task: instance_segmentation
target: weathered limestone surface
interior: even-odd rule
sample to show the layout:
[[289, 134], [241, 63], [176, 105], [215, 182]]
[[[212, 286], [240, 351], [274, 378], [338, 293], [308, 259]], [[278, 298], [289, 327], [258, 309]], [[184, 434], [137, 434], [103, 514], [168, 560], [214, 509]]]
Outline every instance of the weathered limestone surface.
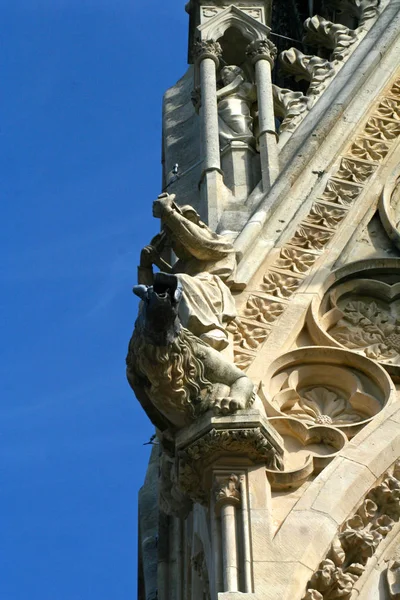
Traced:
[[[400, 194], [400, 0], [331, 0], [317, 5], [322, 14], [309, 13], [312, 3], [298, 1], [292, 15], [267, 0], [191, 0], [186, 7], [190, 15], [189, 59], [194, 65], [165, 95], [163, 126], [164, 192], [153, 204], [153, 215], [161, 221], [161, 230], [142, 251], [136, 293], [142, 300], [127, 357], [127, 379], [157, 430], [157, 443], [140, 497], [140, 600], [388, 600], [400, 597]], [[290, 48], [290, 19], [304, 22], [304, 44]], [[286, 79], [273, 66], [278, 60]], [[271, 31], [271, 9], [275, 31]]]

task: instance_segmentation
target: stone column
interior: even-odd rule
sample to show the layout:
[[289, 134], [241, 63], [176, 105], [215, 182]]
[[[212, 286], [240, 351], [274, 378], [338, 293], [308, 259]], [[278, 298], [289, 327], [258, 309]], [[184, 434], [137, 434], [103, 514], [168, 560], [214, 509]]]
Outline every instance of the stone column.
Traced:
[[220, 156], [218, 126], [218, 118], [216, 88], [216, 70], [219, 65], [219, 58], [222, 53], [220, 43], [209, 40], [195, 43], [196, 61], [199, 71], [199, 75], [201, 98], [200, 119], [201, 117], [201, 150], [203, 161], [203, 172], [214, 169], [220, 170]]
[[199, 75], [201, 104], [199, 112], [201, 121], [201, 155], [203, 163], [200, 186], [202, 199], [202, 215], [212, 230], [216, 228], [223, 209], [223, 183], [220, 158], [217, 100], [216, 91], [216, 72], [222, 52], [220, 44], [211, 40], [198, 41], [194, 46], [194, 52]]
[[262, 179], [264, 192], [268, 191], [276, 179], [279, 173], [279, 166], [277, 140], [275, 129], [271, 74], [271, 69], [277, 54], [276, 48], [270, 40], [266, 39], [252, 41], [247, 48], [246, 53], [251, 59], [255, 67], [258, 103], [259, 129], [259, 139]]
[[239, 477], [233, 474], [221, 481], [220, 477], [216, 479], [216, 503], [215, 508], [220, 517], [221, 521], [222, 554], [223, 576], [223, 584], [225, 592], [235, 592], [239, 591], [239, 576], [238, 555], [237, 538], [236, 507], [240, 505], [240, 500]]

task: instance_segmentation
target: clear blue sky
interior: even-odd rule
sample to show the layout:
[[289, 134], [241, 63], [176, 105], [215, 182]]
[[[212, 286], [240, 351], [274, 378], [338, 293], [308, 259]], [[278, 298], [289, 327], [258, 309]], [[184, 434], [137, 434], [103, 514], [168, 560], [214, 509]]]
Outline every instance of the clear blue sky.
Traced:
[[150, 448], [144, 445], [153, 430], [125, 381], [124, 360], [138, 305], [130, 290], [135, 282], [139, 250], [157, 231], [157, 222], [151, 217], [151, 204], [161, 188], [160, 148], [162, 95], [186, 70], [187, 17], [183, 0], [140, 2], [136, 0], [0, 0], [1, 15], [0, 54], [1, 89], [0, 108], [1, 279], [0, 516], [0, 600], [132, 600], [136, 598], [137, 492], [143, 480]]

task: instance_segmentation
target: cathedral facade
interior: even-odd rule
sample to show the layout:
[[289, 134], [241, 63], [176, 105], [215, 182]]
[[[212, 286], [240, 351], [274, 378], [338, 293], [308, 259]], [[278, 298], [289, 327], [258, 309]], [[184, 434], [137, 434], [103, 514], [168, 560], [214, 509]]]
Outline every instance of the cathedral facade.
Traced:
[[163, 111], [163, 191], [153, 203], [155, 234], [138, 258], [138, 280], [133, 292], [142, 300], [127, 354], [127, 375], [130, 386], [156, 429], [156, 439], [139, 501], [139, 600], [387, 600], [400, 598], [400, 181], [400, 0], [190, 0], [186, 6], [189, 19], [188, 71], [165, 93]]

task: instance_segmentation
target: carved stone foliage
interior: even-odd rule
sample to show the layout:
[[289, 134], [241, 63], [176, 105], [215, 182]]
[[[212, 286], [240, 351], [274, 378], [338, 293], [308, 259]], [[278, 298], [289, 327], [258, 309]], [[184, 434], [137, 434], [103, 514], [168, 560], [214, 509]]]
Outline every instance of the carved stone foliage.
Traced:
[[[274, 91], [277, 115], [285, 118], [279, 132], [293, 132], [312, 107], [321, 93], [325, 90], [363, 36], [363, 29], [368, 29], [379, 14], [379, 0], [326, 0], [327, 5], [341, 13], [345, 13], [357, 19], [358, 29], [351, 29], [342, 24], [332, 22], [318, 15], [308, 18], [304, 23], [305, 34], [303, 40], [306, 44], [317, 47], [316, 55], [306, 55], [296, 48], [291, 48], [282, 52], [279, 57], [280, 64], [283, 71], [294, 76], [296, 80], [304, 79], [310, 82], [306, 96], [290, 96], [287, 90], [283, 90], [284, 94], [278, 90]], [[286, 106], [293, 101], [293, 110], [288, 113]], [[329, 55], [327, 60], [326, 49]], [[382, 110], [387, 111], [383, 106]]]
[[335, 228], [343, 219], [347, 214], [345, 210], [321, 204], [322, 203], [315, 203], [312, 207], [310, 212], [306, 219], [309, 223], [313, 225], [317, 225], [328, 228]]
[[[342, 181], [331, 180], [329, 180], [321, 197], [321, 199], [327, 202], [347, 206], [352, 204], [356, 198], [360, 195], [362, 188], [353, 185], [349, 185]], [[354, 178], [354, 174], [357, 170], [357, 165], [352, 161], [342, 158], [340, 171], [336, 174], [342, 176], [342, 179], [348, 179], [347, 173], [350, 176], [352, 181]]]
[[312, 106], [314, 97], [319, 95], [326, 88], [328, 80], [333, 77], [335, 73], [335, 69], [332, 63], [325, 59], [312, 55], [306, 55], [296, 48], [292, 48], [282, 52], [279, 57], [280, 65], [283, 71], [294, 76], [297, 81], [303, 79], [310, 82], [307, 92], [307, 96], [309, 97], [308, 108]]
[[303, 115], [307, 111], [309, 99], [300, 92], [286, 89], [272, 84], [274, 107], [274, 111], [276, 116], [283, 118], [279, 128], [279, 134], [285, 131], [290, 132], [294, 131], [298, 124], [301, 120]]
[[336, 174], [337, 178], [347, 181], [362, 184], [366, 182], [369, 179], [376, 169], [375, 165], [368, 164], [348, 159], [349, 158], [343, 158], [341, 161], [340, 167]]
[[369, 560], [375, 553], [378, 547], [391, 530], [400, 517], [400, 465], [398, 461], [386, 475], [381, 483], [370, 490], [356, 514], [345, 522], [334, 541], [326, 558], [320, 564], [318, 569], [313, 575], [308, 583], [308, 589], [302, 600], [335, 600], [339, 599], [350, 600], [356, 582], [362, 575]]
[[[291, 417], [310, 425], [327, 425], [340, 429], [349, 437], [353, 436], [383, 408], [389, 400], [388, 385], [388, 375], [370, 360], [335, 349], [313, 347], [294, 351], [280, 357], [277, 362], [272, 364], [262, 384], [260, 392], [268, 417]], [[376, 384], [378, 376], [380, 384]]]
[[302, 274], [306, 273], [311, 268], [318, 257], [314, 254], [311, 254], [295, 248], [283, 247], [280, 252], [280, 255], [276, 262], [276, 266], [282, 269], [286, 269], [295, 273]]
[[[322, 250], [325, 245], [329, 242], [332, 236], [332, 233], [319, 229], [312, 228], [307, 226], [300, 226], [296, 231], [293, 238], [289, 241], [292, 245], [311, 250]], [[310, 215], [305, 219], [308, 220], [313, 217], [311, 212]]]
[[248, 354], [235, 347], [234, 352], [234, 361], [237, 367], [242, 370], [245, 371], [251, 364], [254, 359], [255, 354]]
[[217, 61], [222, 54], [222, 50], [221, 46], [218, 41], [208, 40], [203, 40], [201, 41], [197, 41], [193, 46], [193, 55], [197, 61], [207, 57], [212, 58]]
[[357, 19], [357, 26], [362, 27], [369, 21], [374, 19], [378, 16], [380, 0], [327, 0], [327, 4], [331, 7], [339, 11]]
[[372, 117], [367, 123], [365, 129], [365, 133], [370, 137], [375, 139], [384, 140], [390, 140], [395, 138], [400, 135], [400, 123], [390, 121], [382, 119], [376, 117]]
[[[256, 350], [267, 338], [270, 330], [264, 327], [261, 327], [245, 321], [237, 318], [229, 324], [228, 329], [229, 332], [233, 333], [235, 347], [250, 350]], [[267, 310], [263, 313], [259, 311], [259, 317], [265, 318], [263, 314], [267, 315]], [[265, 321], [260, 321], [264, 323]]]
[[393, 98], [387, 97], [389, 98], [384, 98], [378, 107], [377, 112], [378, 115], [384, 117], [396, 120], [400, 120], [400, 102]]
[[[363, 354], [367, 357], [375, 360], [388, 367], [399, 369], [400, 363], [400, 273], [396, 259], [386, 259], [385, 263], [386, 269], [381, 267], [379, 273], [366, 277], [364, 271], [360, 271], [349, 280], [342, 281], [339, 279], [326, 293], [319, 306], [314, 302], [310, 314], [309, 327], [314, 339], [323, 342], [342, 346]], [[374, 265], [374, 261], [364, 261], [370, 267]]]
[[298, 278], [275, 272], [269, 272], [264, 277], [261, 286], [261, 290], [279, 298], [287, 298], [298, 288], [301, 282]]
[[329, 21], [317, 15], [309, 18], [305, 21], [304, 26], [306, 33], [303, 39], [304, 43], [314, 46], [322, 46], [332, 50], [331, 56], [331, 60], [343, 60], [349, 54], [351, 46], [358, 40], [358, 33], [343, 25]]
[[232, 473], [229, 477], [222, 478], [217, 478], [214, 487], [215, 500], [218, 503], [226, 501], [233, 502], [240, 502], [241, 497], [240, 486], [240, 480], [238, 476]]
[[254, 319], [264, 324], [268, 324], [274, 322], [282, 313], [284, 309], [284, 304], [277, 302], [273, 302], [263, 297], [251, 295], [247, 301], [246, 307], [244, 310], [244, 316]]
[[342, 311], [343, 317], [328, 331], [341, 345], [358, 350], [362, 348], [365, 355], [373, 359], [387, 360], [398, 363], [400, 359], [400, 307], [392, 304], [383, 305], [372, 298], [367, 296], [353, 301], [349, 300], [342, 305]]
[[360, 158], [367, 161], [371, 161], [380, 162], [384, 159], [387, 154], [389, 150], [389, 146], [382, 142], [360, 137], [353, 143], [350, 150], [350, 154], [356, 158]]

